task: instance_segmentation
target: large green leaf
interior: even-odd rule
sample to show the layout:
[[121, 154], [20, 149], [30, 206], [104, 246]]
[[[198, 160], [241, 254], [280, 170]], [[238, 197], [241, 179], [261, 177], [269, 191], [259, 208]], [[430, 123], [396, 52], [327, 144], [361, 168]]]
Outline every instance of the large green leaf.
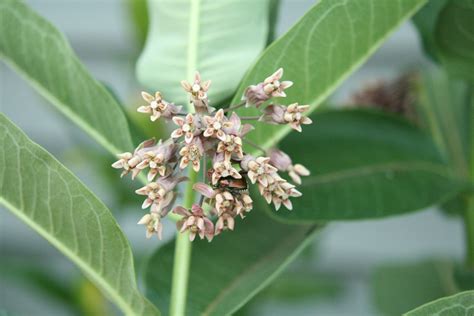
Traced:
[[133, 147], [126, 118], [120, 106], [101, 83], [93, 79], [78, 59], [62, 34], [47, 21], [34, 12], [21, 1], [15, 0], [1, 0], [0, 5], [0, 57], [8, 64], [17, 71], [35, 88], [60, 111], [83, 129], [98, 142], [113, 154], [125, 150], [129, 150]]
[[[464, 181], [473, 183], [474, 179], [471, 178], [469, 169], [474, 159], [472, 152], [472, 148], [474, 121], [474, 95], [472, 89], [465, 83], [447, 76], [444, 72], [438, 70], [423, 73], [420, 88], [420, 96], [418, 101], [417, 110], [421, 120], [429, 131], [447, 163], [455, 176]], [[451, 213], [463, 213], [467, 208], [467, 200], [464, 192], [451, 200], [443, 204], [443, 208]]]
[[454, 75], [467, 79], [474, 83], [474, 26], [473, 22], [474, 18], [474, 0], [451, 0], [439, 14], [435, 34], [435, 39], [437, 48], [441, 61], [449, 72]]
[[146, 46], [137, 64], [137, 75], [142, 84], [153, 90], [160, 90], [167, 100], [180, 103], [187, 103], [187, 96], [178, 82], [184, 79], [189, 80], [193, 77], [195, 70], [199, 71], [204, 79], [211, 79], [213, 83], [209, 93], [211, 102], [215, 104], [230, 96], [237, 87], [245, 71], [263, 49], [266, 44], [269, 25], [269, 0], [222, 0], [218, 1], [208, 0], [148, 0], [151, 20]]
[[100, 289], [128, 315], [159, 315], [158, 310], [141, 295], [137, 289], [132, 252], [128, 242], [111, 213], [101, 201], [80, 182], [77, 178], [46, 151], [34, 143], [4, 116], [0, 114], [0, 204], [6, 207], [77, 265]]
[[[282, 224], [273, 221], [263, 214], [263, 209], [268, 207], [259, 200], [254, 209], [242, 222], [238, 221], [234, 232], [226, 232], [221, 236], [217, 236], [210, 244], [206, 241], [194, 241], [193, 246], [189, 285], [187, 299], [186, 315], [227, 315], [234, 312], [269, 283], [308, 243], [316, 231], [314, 227]], [[174, 255], [174, 242], [172, 241], [161, 248], [151, 257], [146, 273], [146, 279], [147, 293], [152, 301], [166, 314], [170, 300], [171, 272]]]
[[435, 37], [435, 31], [437, 24], [439, 14], [449, 0], [437, 0], [435, 1], [430, 1], [420, 10], [413, 16], [413, 21], [420, 35], [425, 53], [430, 56], [433, 60], [438, 61], [438, 51], [436, 46]]
[[[232, 103], [239, 103], [244, 89], [248, 86], [262, 81], [277, 69], [283, 67], [285, 71], [283, 79], [294, 81], [294, 85], [286, 91], [288, 98], [280, 100], [287, 104], [295, 102], [311, 105], [311, 110], [315, 109], [335, 88], [367, 59], [400, 24], [426, 2], [425, 0], [360, 0], [356, 1], [336, 0], [321, 0], [304, 15], [302, 19], [283, 36], [267, 48], [255, 64], [245, 76]], [[289, 126], [271, 126], [261, 123], [256, 125], [256, 130], [248, 136], [265, 148], [273, 146], [290, 131]], [[238, 110], [241, 115], [255, 115], [259, 112], [253, 108]]]
[[401, 119], [381, 112], [355, 109], [357, 110], [335, 110], [318, 113], [313, 116], [314, 124], [307, 127], [303, 134], [293, 133], [282, 142], [281, 148], [290, 154], [295, 163], [301, 163], [310, 169], [311, 176], [303, 178], [303, 184], [297, 188], [303, 193], [302, 197], [293, 199], [294, 211], [290, 212], [283, 209], [278, 212], [272, 211], [272, 216], [291, 221], [305, 221], [374, 218], [399, 214], [424, 208], [449, 197], [458, 192], [464, 186], [451, 177], [449, 171], [428, 135]]
[[470, 316], [474, 314], [474, 291], [466, 291], [461, 293], [447, 297], [439, 299], [427, 304], [421, 306], [405, 314], [405, 316], [434, 316], [438, 315], [447, 316]]

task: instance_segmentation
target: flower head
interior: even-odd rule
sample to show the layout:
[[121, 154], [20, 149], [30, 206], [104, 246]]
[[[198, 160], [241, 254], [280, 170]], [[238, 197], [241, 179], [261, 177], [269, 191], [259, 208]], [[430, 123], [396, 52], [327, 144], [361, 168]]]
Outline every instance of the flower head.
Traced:
[[[162, 227], [161, 221], [171, 210], [182, 217], [177, 226], [180, 232], [189, 232], [189, 239], [194, 240], [196, 236], [210, 240], [225, 230], [234, 230], [236, 218], [245, 218], [253, 208], [253, 200], [248, 190], [250, 184], [255, 184], [261, 194], [269, 204], [273, 204], [277, 210], [283, 205], [290, 209], [294, 208], [289, 198], [302, 196], [295, 186], [280, 176], [278, 172], [287, 172], [295, 183], [301, 183], [301, 176], [309, 175], [309, 171], [302, 165], [293, 163], [288, 155], [278, 150], [268, 151], [249, 140], [244, 139], [255, 126], [241, 121], [257, 120], [273, 124], [287, 124], [301, 132], [301, 125], [308, 124], [312, 121], [302, 114], [308, 110], [308, 106], [295, 103], [288, 106], [274, 105], [262, 106], [266, 101], [274, 97], [286, 97], [284, 90], [292, 85], [292, 81], [281, 81], [284, 70], [280, 68], [262, 82], [250, 86], [246, 89], [241, 102], [216, 110], [209, 105], [208, 92], [211, 82], [202, 80], [197, 71], [192, 83], [181, 81], [183, 88], [189, 93], [190, 101], [194, 106], [194, 113], [181, 112], [182, 108], [164, 100], [158, 91], [153, 96], [143, 91], [142, 95], [147, 104], [138, 108], [138, 111], [149, 114], [152, 121], [163, 118], [172, 120], [177, 127], [171, 134], [168, 140], [156, 142], [153, 138], [142, 143], [132, 152], [121, 153], [111, 167], [122, 169], [122, 176], [131, 173], [133, 179], [143, 170], [148, 170], [148, 183], [135, 192], [146, 197], [141, 208], [150, 208], [150, 212], [140, 219], [139, 224], [145, 225], [147, 238], [156, 233], [161, 239]], [[189, 209], [175, 204], [178, 195], [177, 184], [187, 178], [180, 176], [188, 165], [197, 172], [203, 167], [203, 182], [194, 184], [193, 189], [201, 194], [199, 205], [195, 204]], [[262, 114], [258, 116], [239, 116], [239, 107], [255, 105]], [[254, 157], [245, 152], [248, 144], [265, 153], [262, 157]]]

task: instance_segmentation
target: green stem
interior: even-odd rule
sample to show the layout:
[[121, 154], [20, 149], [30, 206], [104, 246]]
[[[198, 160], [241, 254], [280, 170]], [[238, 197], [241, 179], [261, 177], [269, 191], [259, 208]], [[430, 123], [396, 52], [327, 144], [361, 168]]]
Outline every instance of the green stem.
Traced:
[[466, 239], [466, 264], [468, 269], [474, 270], [474, 196], [472, 194], [466, 198], [468, 199], [467, 208], [464, 215], [464, 219]]
[[[191, 252], [192, 248], [189, 239], [188, 233], [178, 233], [176, 238], [174, 259], [172, 281], [170, 308], [170, 315], [175, 316], [184, 316], [185, 314], [187, 289], [188, 285], [188, 279], [191, 257]], [[184, 200], [184, 207], [190, 209], [194, 201], [195, 197], [195, 193], [192, 187], [197, 179], [197, 173], [190, 168], [189, 169], [189, 180], [186, 188]]]

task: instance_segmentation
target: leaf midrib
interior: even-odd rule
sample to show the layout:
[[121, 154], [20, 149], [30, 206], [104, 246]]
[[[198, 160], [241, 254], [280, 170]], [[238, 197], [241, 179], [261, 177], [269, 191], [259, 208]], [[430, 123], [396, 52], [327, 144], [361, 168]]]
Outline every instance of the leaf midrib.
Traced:
[[[195, 71], [197, 71], [198, 45], [198, 40], [200, 25], [200, 16], [199, 16], [201, 0], [190, 0], [190, 20], [188, 34], [187, 60], [186, 68], [187, 78], [185, 79], [192, 81], [193, 76]], [[186, 105], [188, 112], [192, 112], [194, 110], [189, 102]]]

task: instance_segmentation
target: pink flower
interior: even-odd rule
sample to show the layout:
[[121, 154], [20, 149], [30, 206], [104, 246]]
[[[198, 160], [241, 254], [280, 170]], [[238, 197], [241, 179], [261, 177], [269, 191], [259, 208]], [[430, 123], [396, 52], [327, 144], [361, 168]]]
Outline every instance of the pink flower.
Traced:
[[294, 188], [296, 187], [286, 181], [286, 180], [282, 179], [272, 183], [267, 186], [259, 185], [259, 190], [262, 195], [269, 204], [272, 201], [277, 211], [280, 207], [282, 203], [287, 209], [292, 210], [292, 204], [289, 198], [292, 197], [299, 197], [303, 194]]
[[194, 82], [191, 84], [184, 80], [180, 82], [185, 91], [190, 94], [190, 100], [194, 105], [195, 109], [197, 113], [210, 113], [211, 109], [207, 106], [209, 102], [207, 92], [210, 86], [211, 81], [209, 80], [202, 82], [199, 72], [195, 72]]
[[138, 112], [143, 113], [151, 114], [150, 119], [152, 121], [154, 121], [158, 119], [167, 108], [169, 103], [162, 99], [161, 93], [160, 92], [156, 92], [154, 97], [146, 92], [141, 92], [143, 98], [148, 104], [144, 106], [140, 106], [137, 110]]
[[178, 206], [173, 209], [173, 213], [183, 216], [183, 218], [177, 222], [177, 228], [181, 233], [189, 230], [189, 237], [190, 241], [194, 241], [196, 234], [202, 239], [207, 238], [210, 242], [214, 235], [214, 225], [212, 221], [206, 216], [205, 216], [204, 212], [200, 206], [196, 204], [193, 204], [190, 212], [182, 206]]
[[148, 196], [145, 200], [142, 205], [143, 210], [151, 205], [151, 212], [158, 213], [162, 212], [165, 213], [167, 212], [167, 208], [175, 198], [174, 192], [172, 191], [176, 185], [180, 182], [185, 180], [185, 177], [177, 178], [172, 178], [169, 177], [165, 178], [161, 178], [154, 182], [149, 183], [145, 186], [135, 191], [138, 194]]
[[284, 90], [292, 86], [293, 82], [289, 81], [285, 81], [281, 82], [280, 80], [283, 74], [283, 69], [281, 68], [274, 73], [270, 76], [265, 79], [264, 82], [254, 85], [249, 86], [244, 93], [244, 99], [247, 100], [247, 105], [256, 105], [257, 107], [272, 97], [286, 97]]
[[257, 182], [264, 186], [267, 186], [275, 181], [280, 179], [277, 173], [277, 169], [269, 163], [270, 159], [269, 157], [262, 157], [254, 158], [250, 156], [246, 156], [242, 162], [241, 165], [243, 169], [248, 171], [247, 176], [253, 184]]
[[158, 237], [161, 241], [162, 237], [162, 229], [163, 229], [160, 215], [155, 213], [150, 213], [145, 215], [139, 220], [138, 224], [145, 225], [146, 229], [146, 238], [151, 238], [153, 234], [157, 234]]
[[199, 171], [200, 167], [200, 161], [204, 151], [201, 140], [199, 138], [195, 138], [193, 142], [184, 145], [179, 152], [180, 156], [182, 156], [180, 164], [180, 168], [183, 169], [187, 167], [189, 163], [191, 163], [195, 172]]
[[301, 114], [309, 109], [309, 105], [298, 105], [298, 103], [293, 103], [286, 107], [281, 105], [270, 105], [264, 109], [264, 114], [260, 118], [260, 120], [268, 123], [277, 124], [289, 124], [295, 131], [302, 132], [301, 124], [306, 125], [313, 123], [311, 119]]
[[215, 163], [214, 162], [212, 177], [212, 182], [214, 185], [218, 183], [219, 179], [230, 176], [236, 179], [241, 179], [242, 177], [238, 170], [233, 167], [231, 162], [227, 160], [222, 160], [224, 161], [219, 161]]
[[122, 177], [132, 171], [132, 180], [136, 177], [142, 169], [138, 168], [138, 166], [144, 158], [144, 153], [152, 149], [155, 145], [155, 139], [150, 139], [141, 143], [135, 150], [133, 154], [128, 152], [117, 155], [119, 160], [113, 163], [111, 167], [118, 169], [124, 169], [120, 177]]
[[224, 114], [224, 111], [220, 108], [213, 117], [208, 116], [204, 116], [204, 121], [206, 125], [206, 128], [203, 134], [204, 137], [210, 137], [217, 138], [223, 141], [227, 140], [226, 139], [226, 135], [222, 128], [232, 128], [232, 122], [228, 121]]
[[310, 171], [301, 164], [297, 164], [293, 165], [291, 158], [287, 154], [280, 150], [276, 149], [272, 149], [270, 152], [270, 164], [276, 167], [279, 171], [283, 171], [288, 172], [289, 175], [296, 184], [301, 184], [301, 176], [310, 176]]
[[189, 144], [192, 141], [194, 136], [199, 134], [200, 131], [198, 127], [199, 127], [198, 116], [188, 113], [185, 118], [177, 116], [173, 117], [173, 122], [180, 127], [173, 131], [171, 135], [172, 138], [178, 138], [184, 135], [185, 137], [185, 142]]
[[163, 143], [161, 139], [157, 145], [149, 148], [145, 146], [142, 150], [142, 155], [143, 159], [136, 167], [141, 170], [149, 167], [150, 169], [147, 177], [148, 181], [152, 181], [158, 173], [163, 177], [167, 175], [171, 172], [171, 168], [169, 168], [169, 164], [176, 162], [176, 145], [172, 140], [168, 140]]
[[234, 230], [235, 222], [234, 217], [236, 217], [232, 214], [226, 212], [224, 213], [223, 213], [219, 216], [215, 226], [215, 235], [219, 235], [222, 231], [227, 230]]

